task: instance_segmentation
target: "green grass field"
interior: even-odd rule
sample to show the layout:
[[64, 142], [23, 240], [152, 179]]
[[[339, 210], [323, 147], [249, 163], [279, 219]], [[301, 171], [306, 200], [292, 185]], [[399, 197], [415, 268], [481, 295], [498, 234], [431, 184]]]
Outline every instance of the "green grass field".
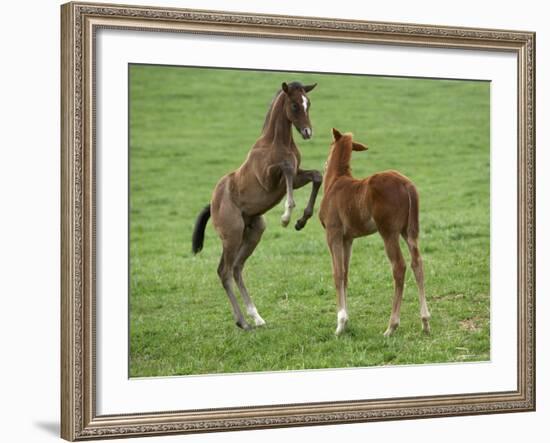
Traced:
[[[490, 244], [489, 157], [489, 82], [477, 82], [144, 66], [130, 67], [130, 373], [132, 377], [454, 362], [489, 360], [490, 354], [489, 248]], [[246, 265], [245, 278], [250, 293], [267, 325], [247, 333], [234, 326], [229, 303], [216, 272], [222, 245], [210, 222], [207, 228], [204, 250], [194, 258], [191, 252], [191, 235], [197, 213], [208, 203], [214, 186], [220, 177], [239, 166], [260, 133], [268, 105], [282, 81], [318, 82], [317, 88], [310, 93], [314, 139], [305, 141], [295, 132], [296, 141], [302, 153], [302, 168], [322, 170], [329, 148], [332, 127], [355, 133], [355, 140], [369, 144], [368, 153], [354, 153], [352, 164], [354, 176], [361, 177], [386, 169], [397, 169], [415, 181], [420, 194], [421, 251], [424, 259], [427, 297], [432, 316], [430, 337], [422, 335], [416, 285], [409, 265], [399, 328], [392, 338], [382, 337], [390, 315], [393, 281], [379, 234], [355, 240], [350, 272], [348, 332], [336, 338], [336, 304], [329, 255], [317, 214], [301, 232], [279, 226], [282, 204], [266, 214], [267, 229], [259, 246]], [[310, 185], [295, 193], [294, 221], [301, 215], [310, 191]], [[410, 257], [403, 243], [403, 250], [407, 263]]]

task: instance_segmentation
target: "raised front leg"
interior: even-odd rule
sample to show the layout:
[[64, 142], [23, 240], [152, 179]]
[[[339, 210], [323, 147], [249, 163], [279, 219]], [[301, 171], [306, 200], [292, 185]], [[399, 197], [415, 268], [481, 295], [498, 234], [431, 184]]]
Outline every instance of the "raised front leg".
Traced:
[[281, 223], [283, 227], [288, 226], [291, 218], [292, 211], [295, 206], [293, 195], [293, 188], [295, 173], [295, 169], [291, 162], [286, 162], [281, 163], [281, 170], [285, 179], [287, 194], [286, 192], [285, 210], [281, 218]]
[[322, 174], [316, 170], [298, 170], [294, 183], [294, 189], [300, 188], [310, 182], [312, 182], [312, 188], [309, 200], [302, 217], [296, 222], [295, 227], [296, 230], [301, 230], [306, 224], [309, 219], [313, 215], [315, 203], [318, 193], [322, 183]]

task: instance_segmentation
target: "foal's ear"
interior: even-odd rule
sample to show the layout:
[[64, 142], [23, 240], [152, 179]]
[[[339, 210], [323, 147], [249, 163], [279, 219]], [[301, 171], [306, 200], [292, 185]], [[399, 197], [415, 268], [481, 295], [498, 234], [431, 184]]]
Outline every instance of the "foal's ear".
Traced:
[[368, 150], [368, 148], [367, 146], [357, 142], [352, 142], [352, 150], [355, 151], [364, 151]]
[[305, 92], [309, 92], [315, 88], [317, 84], [318, 83], [314, 83], [314, 84], [304, 86], [303, 88]]
[[342, 135], [339, 130], [335, 129], [337, 128], [332, 128], [332, 132], [334, 140], [334, 141], [338, 141], [342, 136]]
[[283, 82], [281, 86], [283, 91], [287, 94], [288, 94], [289, 90], [288, 86], [286, 82]]

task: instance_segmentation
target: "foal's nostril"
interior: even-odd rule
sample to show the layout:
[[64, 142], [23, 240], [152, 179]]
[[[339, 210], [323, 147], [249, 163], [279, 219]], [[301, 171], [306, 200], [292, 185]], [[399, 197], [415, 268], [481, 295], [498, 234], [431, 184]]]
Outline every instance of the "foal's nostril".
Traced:
[[312, 132], [311, 128], [307, 128], [307, 127], [302, 130], [302, 135], [305, 136], [303, 137], [308, 139], [312, 137]]

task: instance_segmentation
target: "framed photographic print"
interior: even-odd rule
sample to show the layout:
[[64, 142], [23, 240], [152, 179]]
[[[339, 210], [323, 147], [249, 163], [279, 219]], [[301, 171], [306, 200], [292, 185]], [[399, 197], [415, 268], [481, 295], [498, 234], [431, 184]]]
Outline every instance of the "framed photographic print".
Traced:
[[75, 2], [62, 5], [62, 438], [73, 440], [528, 411], [535, 409], [535, 70], [535, 34], [529, 32], [97, 4]]

